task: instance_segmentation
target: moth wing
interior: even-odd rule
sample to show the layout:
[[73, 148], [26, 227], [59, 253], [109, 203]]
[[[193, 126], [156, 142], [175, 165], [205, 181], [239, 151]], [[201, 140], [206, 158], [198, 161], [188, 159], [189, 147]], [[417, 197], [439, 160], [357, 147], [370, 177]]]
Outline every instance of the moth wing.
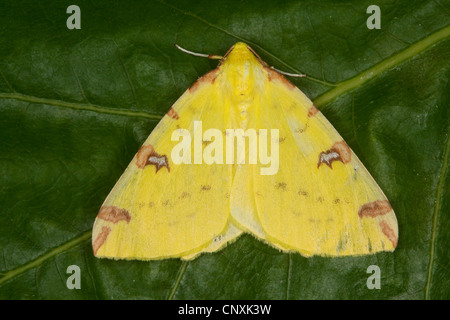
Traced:
[[277, 142], [268, 140], [270, 153], [278, 146], [279, 162], [276, 173], [263, 175], [261, 170], [270, 166], [258, 163], [251, 168], [242, 166], [237, 169], [237, 175], [241, 173], [241, 178], [233, 184], [231, 210], [232, 215], [239, 226], [283, 251], [296, 251], [305, 256], [319, 255], [330, 256], [359, 255], [385, 251], [393, 251], [397, 245], [398, 233], [397, 221], [393, 210], [384, 194], [363, 165], [334, 128], [302, 92], [274, 71], [267, 71], [271, 74], [266, 78], [260, 99], [256, 99], [255, 128], [279, 129]]
[[[228, 124], [226, 109], [223, 105], [225, 99], [220, 95], [222, 90], [217, 90], [215, 80], [217, 68], [201, 78], [181, 96], [155, 128], [131, 162], [103, 204], [94, 224], [92, 240], [94, 254], [98, 257], [147, 260], [174, 257], [192, 258], [202, 252], [218, 249], [239, 235], [238, 230], [229, 231], [229, 199], [231, 187], [231, 166], [223, 164], [201, 165], [182, 163], [176, 165], [171, 151], [183, 141], [188, 132], [192, 140], [185, 143], [192, 151], [194, 147], [194, 128], [201, 137], [202, 129], [195, 125], [194, 120], [202, 121], [203, 132], [209, 128], [215, 128], [224, 131]], [[177, 152], [174, 156], [178, 156], [177, 162], [190, 160], [194, 162], [194, 155], [176, 148]], [[223, 234], [228, 234], [220, 241], [216, 241], [216, 246], [212, 245], [214, 239]], [[178, 140], [172, 142], [172, 133], [178, 129]]]
[[220, 250], [229, 244], [235, 241], [243, 232], [241, 229], [236, 226], [233, 222], [229, 221], [225, 231], [221, 234], [215, 237], [207, 247], [200, 249], [196, 251], [192, 251], [188, 254], [181, 257], [182, 260], [191, 260], [203, 253], [210, 253], [215, 252]]

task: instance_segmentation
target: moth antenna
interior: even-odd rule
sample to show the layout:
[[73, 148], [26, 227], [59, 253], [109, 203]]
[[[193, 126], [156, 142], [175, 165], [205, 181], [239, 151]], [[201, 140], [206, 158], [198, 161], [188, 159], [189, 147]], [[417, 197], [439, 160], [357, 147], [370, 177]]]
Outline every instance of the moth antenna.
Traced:
[[294, 77], [306, 77], [306, 74], [297, 74], [285, 72], [280, 70], [273, 67], [269, 67], [272, 69], [284, 75]]
[[183, 48], [177, 44], [174, 44], [176, 48], [180, 50], [181, 51], [194, 56], [204, 57], [210, 59], [215, 59], [219, 60], [223, 58], [222, 56], [216, 55], [211, 55], [199, 53], [193, 52]]

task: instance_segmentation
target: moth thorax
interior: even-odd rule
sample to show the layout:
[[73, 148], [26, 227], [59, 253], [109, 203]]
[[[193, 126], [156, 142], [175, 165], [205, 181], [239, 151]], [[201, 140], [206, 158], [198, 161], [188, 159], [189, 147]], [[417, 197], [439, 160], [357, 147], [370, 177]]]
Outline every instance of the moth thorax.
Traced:
[[244, 63], [229, 66], [227, 74], [228, 75], [227, 79], [233, 96], [233, 100], [237, 103], [242, 102], [249, 102], [253, 100], [255, 93], [256, 86], [255, 85], [255, 66], [251, 61], [242, 62]]
[[252, 108], [252, 104], [247, 102], [242, 102], [236, 105], [236, 112], [238, 113], [239, 125], [240, 128], [245, 129], [248, 127], [249, 117], [249, 113], [252, 113], [251, 108]]

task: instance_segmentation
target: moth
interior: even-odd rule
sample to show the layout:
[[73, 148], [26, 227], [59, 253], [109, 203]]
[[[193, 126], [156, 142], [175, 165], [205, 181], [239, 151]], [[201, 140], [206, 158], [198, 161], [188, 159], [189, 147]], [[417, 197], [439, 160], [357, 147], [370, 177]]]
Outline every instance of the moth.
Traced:
[[205, 252], [216, 252], [237, 239], [243, 233], [248, 233], [283, 252], [296, 252], [306, 257], [317, 255], [330, 257], [371, 254], [382, 251], [394, 251], [398, 241], [398, 227], [395, 214], [387, 198], [361, 162], [340, 135], [308, 98], [278, 71], [270, 67], [245, 43], [238, 42], [221, 58], [218, 66], [197, 80], [173, 105], [155, 128], [139, 150], [101, 207], [93, 226], [92, 241], [94, 256], [101, 258], [146, 260], [171, 258], [192, 259]]

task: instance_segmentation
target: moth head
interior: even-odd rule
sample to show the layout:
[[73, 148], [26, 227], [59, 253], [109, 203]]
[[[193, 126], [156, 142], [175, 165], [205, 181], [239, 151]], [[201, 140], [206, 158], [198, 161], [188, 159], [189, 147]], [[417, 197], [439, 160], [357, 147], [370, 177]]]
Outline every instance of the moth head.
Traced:
[[238, 42], [232, 46], [224, 56], [222, 60], [223, 63], [237, 64], [254, 63], [260, 63], [266, 65], [251, 47], [246, 44], [242, 42]]

